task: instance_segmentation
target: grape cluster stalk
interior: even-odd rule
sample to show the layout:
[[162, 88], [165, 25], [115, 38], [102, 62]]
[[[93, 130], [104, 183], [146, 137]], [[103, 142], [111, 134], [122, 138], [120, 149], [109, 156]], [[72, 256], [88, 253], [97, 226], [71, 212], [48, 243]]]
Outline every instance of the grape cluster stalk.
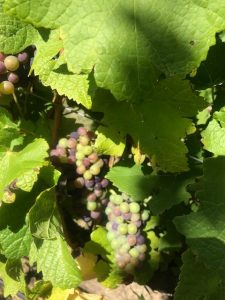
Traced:
[[149, 211], [145, 209], [138, 203], [133, 201], [130, 197], [125, 194], [118, 194], [114, 192], [109, 196], [109, 201], [107, 205], [106, 211], [105, 211], [108, 217], [108, 223], [106, 224], [107, 234], [107, 238], [111, 245], [114, 251], [116, 262], [119, 267], [128, 273], [133, 271], [135, 267], [145, 260], [146, 256], [147, 247], [145, 243], [145, 239], [141, 231], [141, 229], [145, 223], [149, 218]]
[[26, 77], [27, 76], [29, 68], [30, 68], [30, 58], [28, 52], [22, 52], [16, 55], [5, 55], [4, 53], [0, 52], [0, 96], [3, 95], [9, 95], [14, 94], [15, 90], [15, 85], [19, 83], [21, 79], [22, 74], [26, 72]]
[[105, 171], [108, 165], [108, 160], [97, 153], [94, 146], [94, 134], [83, 127], [79, 127], [77, 131], [73, 132], [66, 138], [61, 138], [58, 143], [55, 149], [51, 150], [50, 155], [55, 163], [63, 165], [67, 164], [72, 166], [74, 178], [68, 182], [70, 182], [70, 188], [74, 188], [82, 191], [82, 201], [84, 201], [87, 209], [90, 213], [90, 217], [95, 220], [100, 220], [103, 212], [108, 202], [108, 191], [109, 181], [104, 177]]

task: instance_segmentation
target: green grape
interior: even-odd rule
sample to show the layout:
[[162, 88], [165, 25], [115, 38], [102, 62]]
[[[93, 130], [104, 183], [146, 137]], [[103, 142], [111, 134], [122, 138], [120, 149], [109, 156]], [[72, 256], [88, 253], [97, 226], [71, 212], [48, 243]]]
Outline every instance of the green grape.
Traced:
[[120, 224], [118, 228], [119, 233], [123, 235], [126, 235], [128, 230], [128, 228], [127, 224]]
[[109, 231], [108, 233], [107, 231], [107, 238], [110, 242], [114, 239], [115, 239], [116, 236], [114, 232], [113, 231]]
[[138, 213], [134, 213], [133, 215], [132, 213], [131, 220], [133, 222], [135, 222], [140, 220], [140, 214]]
[[139, 254], [139, 252], [137, 248], [135, 247], [129, 250], [129, 255], [130, 253], [131, 257], [138, 258]]
[[85, 155], [84, 153], [79, 151], [79, 152], [76, 153], [76, 159], [80, 160], [84, 159]]
[[58, 146], [63, 148], [67, 148], [67, 139], [65, 138], [61, 138], [58, 142]]
[[122, 213], [128, 213], [130, 209], [130, 207], [128, 203], [124, 202], [123, 201], [120, 205], [120, 209]]
[[118, 249], [120, 247], [120, 243], [118, 239], [119, 238], [116, 238], [112, 240], [111, 243], [111, 247], [114, 249]]
[[140, 209], [140, 205], [138, 203], [134, 202], [133, 202], [129, 204], [130, 212], [133, 214], [139, 213]]
[[14, 87], [13, 83], [12, 83], [8, 81], [4, 81], [0, 83], [0, 93], [5, 95], [9, 95], [14, 93]]
[[92, 147], [90, 146], [85, 146], [83, 149], [84, 154], [86, 155], [90, 155], [93, 151]]
[[88, 170], [86, 170], [83, 175], [84, 179], [89, 180], [91, 180], [93, 176], [91, 172]]
[[144, 244], [137, 246], [137, 247], [140, 253], [145, 253], [147, 251], [147, 247], [146, 244]]
[[17, 57], [10, 55], [6, 57], [4, 61], [5, 66], [8, 71], [16, 71], [19, 67], [19, 61]]
[[94, 164], [94, 166], [93, 164], [90, 168], [90, 172], [94, 175], [98, 175], [100, 172], [101, 171], [99, 167]]
[[82, 152], [84, 151], [84, 146], [80, 145], [82, 144], [77, 144], [77, 148], [76, 146], [77, 151]]
[[147, 221], [149, 219], [149, 215], [150, 215], [149, 211], [145, 210], [141, 213], [141, 217], [142, 221]]
[[83, 164], [82, 160], [77, 160], [75, 163], [77, 167], [81, 166]]
[[89, 211], [93, 211], [97, 209], [97, 203], [95, 202], [87, 202], [87, 208]]
[[128, 224], [128, 234], [129, 234], [133, 235], [137, 233], [137, 226], [135, 224], [131, 223], [132, 224]]
[[81, 145], [86, 146], [89, 144], [90, 140], [88, 137], [89, 136], [80, 136], [79, 139], [79, 143], [80, 141]]

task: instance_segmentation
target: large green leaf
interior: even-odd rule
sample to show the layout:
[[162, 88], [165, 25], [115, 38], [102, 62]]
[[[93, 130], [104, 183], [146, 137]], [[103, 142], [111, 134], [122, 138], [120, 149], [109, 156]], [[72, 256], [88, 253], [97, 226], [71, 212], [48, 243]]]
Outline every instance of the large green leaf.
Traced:
[[[107, 93], [99, 92], [93, 102], [93, 110], [104, 112], [103, 124], [113, 131], [113, 136], [110, 135], [110, 129], [108, 132], [109, 136], [113, 141], [116, 132], [124, 135], [129, 134], [134, 140], [137, 145], [139, 143], [142, 152], [148, 154], [151, 158], [152, 164], [162, 170], [171, 172], [184, 171], [188, 170], [187, 159], [186, 157], [187, 149], [182, 139], [186, 136], [186, 132], [192, 125], [190, 118], [194, 116], [198, 110], [202, 109], [205, 105], [202, 98], [195, 96], [192, 92], [188, 82], [173, 78], [174, 79], [163, 80], [158, 83], [154, 91], [149, 99], [138, 104], [132, 104], [125, 102], [117, 102]], [[101, 127], [98, 131], [101, 132]]]
[[[45, 160], [48, 156], [47, 149], [48, 151], [48, 145], [45, 140], [41, 139], [36, 139], [19, 152], [15, 152], [9, 151], [5, 152], [0, 162], [0, 167], [1, 171], [0, 176], [0, 198], [1, 200], [3, 195], [6, 187], [13, 181], [18, 179], [19, 182], [24, 181], [24, 175], [31, 172], [37, 173], [38, 169], [46, 164]], [[32, 180], [32, 177], [30, 183], [28, 179], [29, 190], [37, 178], [35, 176]]]
[[204, 164], [204, 178], [202, 190], [198, 193], [200, 200], [200, 209], [195, 213], [175, 218], [175, 224], [178, 231], [185, 235], [187, 242], [195, 254], [197, 254], [200, 260], [204, 262], [209, 267], [225, 274], [225, 232], [224, 228], [225, 208], [225, 204], [224, 200], [225, 194], [225, 157], [220, 157], [216, 158], [211, 158], [206, 160]]
[[18, 259], [24, 256], [28, 256], [29, 253], [32, 240], [32, 237], [30, 233], [29, 227], [26, 223], [18, 232], [14, 232], [8, 228], [5, 229], [0, 231], [0, 252], [6, 256], [7, 258], [14, 259]]
[[50, 280], [53, 285], [59, 287], [63, 289], [76, 288], [80, 284], [81, 280], [81, 274], [77, 264], [70, 253], [68, 246], [64, 239], [59, 235], [53, 240], [36, 240], [35, 246], [33, 243], [30, 254], [31, 261], [37, 261], [37, 266], [38, 272], [42, 271], [44, 280]]
[[189, 299], [199, 300], [203, 299], [208, 300], [212, 300], [216, 299], [219, 300], [223, 300], [225, 295], [224, 282], [219, 274], [214, 271], [209, 269], [205, 267], [203, 263], [198, 261], [197, 257], [196, 257], [188, 250], [183, 256], [183, 265], [181, 269], [180, 280], [175, 293], [175, 300], [191, 300]]
[[29, 213], [29, 222], [31, 233], [34, 236], [41, 239], [52, 239], [56, 238], [59, 232], [61, 231], [60, 226], [60, 219], [56, 203], [56, 196], [54, 187], [49, 189], [42, 192], [38, 197], [35, 204], [31, 209]]
[[184, 76], [198, 66], [202, 60], [206, 58], [209, 47], [215, 43], [215, 33], [221, 31], [225, 28], [225, 4], [219, 0], [213, 1], [191, 0], [176, 0], [172, 1], [144, 0], [134, 1], [126, 0], [110, 1], [98, 0], [94, 1], [82, 0], [67, 1], [55, 0], [6, 0], [4, 7], [6, 12], [38, 27], [55, 28], [60, 28], [64, 46], [66, 59], [70, 71], [77, 73], [84, 71], [91, 72], [94, 68], [96, 81], [99, 86], [111, 90], [115, 97], [120, 100], [136, 100], [148, 96], [158, 77], [156, 69], [170, 75], [177, 74]]

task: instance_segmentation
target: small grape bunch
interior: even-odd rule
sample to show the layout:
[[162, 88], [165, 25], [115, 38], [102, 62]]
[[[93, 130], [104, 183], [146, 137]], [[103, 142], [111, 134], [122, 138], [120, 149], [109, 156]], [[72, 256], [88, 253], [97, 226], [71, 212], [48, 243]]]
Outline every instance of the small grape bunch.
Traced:
[[9, 95], [14, 94], [15, 88], [15, 84], [16, 84], [20, 81], [20, 77], [19, 75], [22, 71], [23, 70], [27, 68], [27, 66], [26, 66], [29, 61], [29, 54], [26, 52], [22, 52], [17, 55], [5, 55], [4, 53], [0, 52], [0, 95]]
[[99, 220], [102, 212], [107, 204], [108, 200], [108, 189], [109, 181], [104, 178], [104, 169], [107, 168], [107, 159], [102, 157], [97, 153], [93, 144], [94, 142], [94, 135], [92, 132], [88, 132], [84, 127], [79, 127], [76, 132], [72, 132], [67, 138], [63, 138], [58, 141], [56, 148], [51, 151], [50, 155], [55, 163], [68, 164], [74, 166], [73, 170], [76, 177], [72, 180], [72, 184], [75, 189], [82, 191], [82, 198], [86, 205], [87, 210], [90, 211], [91, 218], [95, 220]]
[[107, 238], [111, 245], [114, 251], [116, 260], [118, 267], [129, 273], [133, 271], [135, 267], [139, 265], [141, 261], [145, 261], [147, 247], [145, 243], [145, 239], [141, 232], [141, 229], [146, 221], [149, 219], [149, 211], [142, 208], [141, 204], [135, 202], [125, 194], [117, 194], [113, 191], [109, 198], [109, 201], [105, 212], [106, 212], [108, 219], [108, 223], [106, 224], [107, 234]]

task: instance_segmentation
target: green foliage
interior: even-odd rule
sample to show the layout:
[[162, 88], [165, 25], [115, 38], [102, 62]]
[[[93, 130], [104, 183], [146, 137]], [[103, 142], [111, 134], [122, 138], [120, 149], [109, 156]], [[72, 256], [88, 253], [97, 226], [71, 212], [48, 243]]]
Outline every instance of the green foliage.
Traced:
[[[5, 285], [5, 296], [14, 295], [19, 290], [32, 300], [51, 295], [51, 291], [75, 289], [81, 284], [83, 271], [78, 259], [83, 252], [91, 254], [95, 265], [92, 273], [107, 287], [113, 288], [122, 282], [134, 280], [144, 284], [154, 277], [156, 271], [180, 274], [174, 300], [197, 299], [224, 299], [225, 249], [224, 221], [225, 217], [225, 113], [224, 101], [225, 97], [225, 5], [222, 1], [196, 0], [152, 1], [107, 0], [0, 0], [0, 53], [16, 55], [19, 51], [27, 51], [32, 61], [32, 66], [20, 65], [21, 76], [13, 95], [0, 95], [0, 275]], [[131, 274], [124, 272], [118, 267], [106, 234], [106, 215], [90, 224], [83, 206], [86, 199], [81, 190], [74, 191], [74, 165], [62, 165], [52, 154], [58, 139], [76, 130], [80, 125], [95, 131], [96, 139], [92, 141], [96, 151], [108, 158], [109, 172], [106, 167], [103, 171], [109, 182], [109, 189], [124, 192], [143, 205], [149, 212], [150, 218], [142, 229], [146, 238], [147, 256], [142, 265]], [[20, 259], [27, 255], [31, 264], [36, 266], [42, 277], [30, 288], [26, 285]], [[6, 81], [8, 74], [0, 70], [0, 81]], [[37, 53], [32, 57], [35, 47]], [[72, 161], [74, 156], [70, 148]]]

